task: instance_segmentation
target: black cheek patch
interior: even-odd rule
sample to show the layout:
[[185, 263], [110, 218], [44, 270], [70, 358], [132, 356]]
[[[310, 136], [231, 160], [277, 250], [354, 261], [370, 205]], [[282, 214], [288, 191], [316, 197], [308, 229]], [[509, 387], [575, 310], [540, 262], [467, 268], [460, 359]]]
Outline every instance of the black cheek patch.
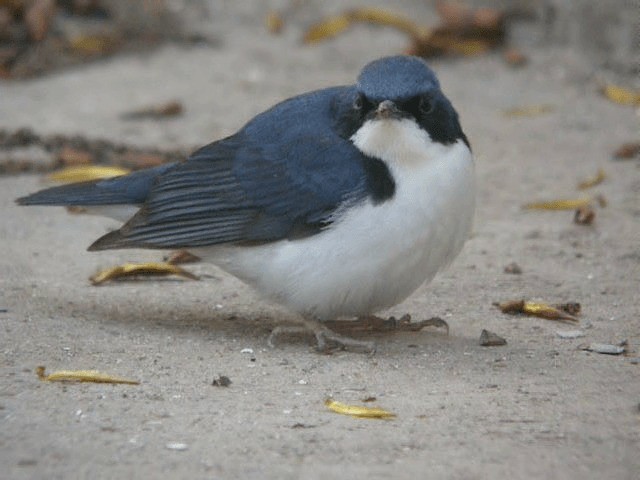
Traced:
[[363, 160], [363, 164], [367, 177], [367, 188], [375, 204], [381, 203], [390, 199], [394, 196], [396, 187], [395, 182], [386, 164], [382, 161], [373, 157], [365, 156]]

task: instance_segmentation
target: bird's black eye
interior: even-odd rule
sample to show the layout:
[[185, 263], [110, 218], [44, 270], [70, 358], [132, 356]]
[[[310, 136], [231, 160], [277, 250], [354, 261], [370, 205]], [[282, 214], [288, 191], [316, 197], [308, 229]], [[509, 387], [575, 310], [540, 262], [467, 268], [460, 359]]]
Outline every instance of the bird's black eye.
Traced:
[[434, 110], [434, 103], [430, 98], [426, 97], [421, 97], [419, 101], [419, 110], [423, 115], [427, 115], [432, 113]]
[[363, 95], [358, 94], [353, 103], [353, 109], [357, 111], [362, 111], [364, 107], [365, 102], [363, 96]]

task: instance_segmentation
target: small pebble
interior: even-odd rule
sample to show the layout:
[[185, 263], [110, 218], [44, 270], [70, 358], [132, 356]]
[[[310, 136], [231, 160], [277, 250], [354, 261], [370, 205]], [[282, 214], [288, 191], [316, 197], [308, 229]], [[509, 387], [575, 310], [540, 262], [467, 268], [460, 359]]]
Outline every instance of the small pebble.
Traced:
[[574, 339], [582, 337], [585, 335], [583, 331], [579, 330], [567, 330], [563, 331], [556, 331], [556, 335], [561, 338], [564, 339]]
[[483, 329], [480, 336], [479, 342], [481, 346], [502, 346], [507, 344], [506, 339], [496, 334], [485, 329]]
[[179, 451], [184, 451], [188, 449], [188, 445], [184, 443], [175, 442], [171, 442], [166, 444], [166, 448], [170, 450]]
[[624, 341], [618, 344], [607, 344], [597, 343], [585, 344], [578, 346], [579, 349], [593, 352], [598, 353], [612, 355], [619, 355], [625, 352], [627, 347], [627, 343], [628, 342]]
[[517, 263], [513, 262], [504, 267], [504, 273], [511, 274], [515, 274], [517, 275], [522, 274], [522, 269]]
[[232, 383], [229, 377], [228, 377], [224, 375], [220, 375], [219, 377], [213, 380], [211, 385], [213, 386], [222, 387], [228, 387]]

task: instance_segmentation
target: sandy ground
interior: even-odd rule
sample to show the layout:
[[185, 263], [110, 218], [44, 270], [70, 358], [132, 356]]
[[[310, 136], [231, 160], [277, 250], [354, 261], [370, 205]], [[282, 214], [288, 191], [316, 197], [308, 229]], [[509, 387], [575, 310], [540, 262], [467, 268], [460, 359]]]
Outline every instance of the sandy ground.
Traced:
[[[272, 350], [265, 344], [269, 331], [289, 314], [263, 302], [245, 286], [211, 266], [198, 264], [188, 268], [206, 278], [200, 282], [166, 280], [91, 286], [86, 278], [98, 269], [125, 261], [160, 260], [162, 253], [137, 251], [87, 253], [84, 248], [115, 224], [104, 218], [68, 215], [63, 209], [18, 208], [12, 200], [42, 186], [33, 175], [0, 178], [0, 359], [0, 460], [4, 478], [199, 478], [637, 478], [640, 467], [640, 367], [636, 359], [640, 346], [638, 292], [640, 273], [640, 170], [637, 160], [613, 162], [611, 152], [623, 142], [637, 140], [638, 126], [634, 110], [609, 103], [597, 93], [597, 84], [572, 53], [538, 49], [525, 69], [511, 70], [497, 56], [432, 63], [456, 108], [476, 153], [479, 190], [475, 233], [452, 267], [387, 314], [411, 313], [416, 320], [439, 314], [449, 322], [452, 332], [399, 333], [377, 337], [378, 351], [374, 357], [351, 353], [320, 355], [303, 342], [286, 343]], [[0, 128], [28, 126], [40, 133], [77, 133], [124, 142], [170, 148], [195, 146], [233, 132], [254, 114], [285, 97], [317, 87], [352, 82], [360, 67], [375, 57], [401, 51], [405, 39], [393, 32], [362, 27], [322, 46], [301, 47], [294, 32], [276, 38], [262, 32], [259, 21], [242, 16], [237, 29], [222, 29], [222, 44], [187, 48], [170, 45], [150, 54], [125, 56], [30, 81], [0, 85]], [[519, 206], [531, 200], [577, 196], [576, 183], [603, 168], [609, 177], [595, 191], [608, 199], [592, 226], [574, 225], [572, 212], [524, 212]], [[502, 315], [491, 302], [518, 298], [582, 303], [581, 339], [560, 339], [555, 332], [577, 328], [545, 320]], [[93, 368], [141, 380], [140, 386], [42, 383], [34, 373], [39, 364], [51, 370]], [[327, 396], [358, 405], [366, 396], [398, 415], [393, 421], [361, 420], [330, 413], [322, 403]], [[178, 97], [187, 109], [184, 117], [165, 121], [124, 122], [118, 117], [124, 110]], [[580, 343], [624, 341], [636, 352], [624, 357], [579, 351]], [[553, 105], [553, 112], [532, 118], [505, 118], [503, 109], [533, 104]], [[504, 347], [480, 347], [477, 340], [483, 327], [508, 339]], [[515, 260], [523, 269], [521, 276], [503, 273], [504, 267]], [[227, 389], [210, 385], [219, 374], [233, 381]]]

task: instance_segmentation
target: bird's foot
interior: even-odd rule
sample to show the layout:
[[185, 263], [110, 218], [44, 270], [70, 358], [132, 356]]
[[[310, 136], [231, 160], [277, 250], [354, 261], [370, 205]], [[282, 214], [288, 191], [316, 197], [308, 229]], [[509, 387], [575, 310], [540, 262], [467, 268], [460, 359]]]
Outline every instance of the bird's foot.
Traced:
[[281, 336], [290, 335], [313, 334], [316, 342], [316, 349], [323, 353], [330, 353], [337, 350], [346, 350], [361, 353], [374, 354], [376, 350], [374, 342], [355, 339], [335, 332], [319, 322], [305, 319], [301, 321], [303, 325], [278, 326], [270, 333], [268, 340], [269, 347], [274, 347], [276, 339]]
[[374, 333], [389, 332], [408, 331], [412, 332], [419, 331], [426, 327], [444, 328], [448, 336], [449, 330], [448, 323], [439, 317], [433, 317], [422, 321], [412, 322], [410, 314], [406, 314], [398, 319], [392, 316], [387, 319], [375, 316], [360, 317], [356, 320], [352, 321], [333, 321], [325, 322], [331, 329], [355, 332], [376, 332]]

